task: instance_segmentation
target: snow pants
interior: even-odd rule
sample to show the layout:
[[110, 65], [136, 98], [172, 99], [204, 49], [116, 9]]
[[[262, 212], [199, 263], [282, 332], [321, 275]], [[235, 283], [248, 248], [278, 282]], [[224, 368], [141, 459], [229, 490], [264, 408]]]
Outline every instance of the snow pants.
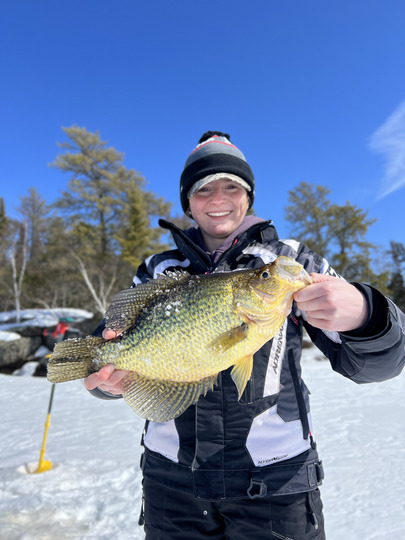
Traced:
[[310, 492], [284, 496], [266, 496], [261, 498], [213, 501], [203, 501], [192, 496], [154, 483], [144, 479], [144, 518], [145, 540], [195, 540], [209, 538], [216, 540], [267, 540], [271, 539], [290, 540], [325, 540], [322, 503], [318, 489]]

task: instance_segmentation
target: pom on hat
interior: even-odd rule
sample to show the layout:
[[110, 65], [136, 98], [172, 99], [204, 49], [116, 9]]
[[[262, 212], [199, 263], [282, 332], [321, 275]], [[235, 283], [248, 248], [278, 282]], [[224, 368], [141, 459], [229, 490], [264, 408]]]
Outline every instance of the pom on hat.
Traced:
[[197, 146], [187, 158], [180, 181], [180, 199], [183, 210], [186, 214], [189, 205], [188, 200], [188, 195], [194, 184], [205, 177], [219, 173], [234, 175], [244, 181], [251, 188], [248, 192], [251, 207], [253, 203], [255, 182], [252, 171], [243, 154], [236, 146], [231, 143], [229, 134], [216, 131], [208, 131], [202, 135]]

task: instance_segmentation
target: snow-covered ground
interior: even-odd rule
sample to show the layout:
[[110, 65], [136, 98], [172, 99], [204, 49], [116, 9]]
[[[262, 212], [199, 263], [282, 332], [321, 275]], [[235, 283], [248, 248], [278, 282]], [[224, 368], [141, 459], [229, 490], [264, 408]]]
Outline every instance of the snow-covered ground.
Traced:
[[[136, 540], [144, 538], [142, 530], [137, 524], [140, 508], [139, 444], [143, 423], [122, 400], [107, 402], [91, 397], [79, 381], [60, 384], [56, 387], [45, 457], [53, 463], [53, 469], [40, 474], [30, 474], [26, 471], [37, 466], [42, 441], [51, 386], [45, 379], [22, 376], [0, 375], [0, 409], [2, 414], [0, 436], [0, 540], [112, 540]], [[384, 540], [405, 538], [405, 374], [386, 383], [358, 386], [331, 371], [328, 361], [316, 361], [312, 353], [306, 350], [303, 362], [305, 379], [312, 392], [312, 408], [316, 437], [326, 476], [322, 490], [328, 540]]]

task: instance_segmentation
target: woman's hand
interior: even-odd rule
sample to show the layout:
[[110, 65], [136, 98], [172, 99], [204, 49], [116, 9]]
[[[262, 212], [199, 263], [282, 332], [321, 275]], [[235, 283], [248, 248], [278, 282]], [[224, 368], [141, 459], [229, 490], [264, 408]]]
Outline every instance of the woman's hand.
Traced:
[[312, 273], [313, 284], [295, 293], [294, 298], [299, 309], [305, 312], [308, 323], [315, 327], [325, 330], [342, 332], [355, 330], [364, 325], [368, 317], [368, 304], [363, 294], [354, 286], [342, 279], [328, 275]]
[[[122, 379], [130, 372], [125, 370], [116, 370], [113, 364], [108, 364], [102, 368], [97, 372], [90, 375], [84, 379], [85, 386], [89, 391], [97, 387], [101, 390], [115, 395], [119, 395], [123, 393], [122, 386]], [[120, 334], [110, 329], [104, 329], [102, 335], [104, 339], [108, 340], [116, 337]]]

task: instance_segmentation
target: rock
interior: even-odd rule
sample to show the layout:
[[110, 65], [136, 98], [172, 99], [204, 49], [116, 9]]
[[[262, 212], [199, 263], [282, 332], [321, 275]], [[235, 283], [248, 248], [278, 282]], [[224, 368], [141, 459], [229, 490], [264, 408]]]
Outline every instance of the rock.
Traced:
[[[45, 354], [40, 353], [45, 349], [52, 351], [56, 342], [62, 339], [68, 339], [91, 334], [101, 322], [101, 316], [92, 316], [92, 313], [84, 310], [58, 308], [47, 310], [28, 309], [21, 311], [21, 322], [15, 322], [15, 312], [0, 312], [0, 372], [10, 373], [21, 368], [25, 363], [36, 360], [38, 364], [35, 374], [42, 376], [46, 368]], [[7, 332], [2, 335], [1, 331]]]
[[32, 359], [36, 350], [42, 345], [42, 337], [40, 336], [27, 337], [21, 336], [20, 339], [9, 341], [0, 341], [0, 371], [6, 370], [8, 372], [11, 367], [17, 369], [25, 362]]
[[11, 369], [11, 372], [23, 365], [24, 364], [32, 349], [31, 344], [31, 338], [27, 337], [21, 337], [20, 339], [11, 341], [0, 341], [0, 371], [7, 372]]

